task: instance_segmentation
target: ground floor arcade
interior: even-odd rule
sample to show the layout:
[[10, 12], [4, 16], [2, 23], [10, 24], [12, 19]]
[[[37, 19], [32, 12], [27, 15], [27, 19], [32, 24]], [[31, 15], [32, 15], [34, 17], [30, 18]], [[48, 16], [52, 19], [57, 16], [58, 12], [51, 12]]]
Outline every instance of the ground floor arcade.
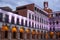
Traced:
[[46, 31], [38, 29], [31, 28], [27, 27], [22, 27], [24, 26], [17, 27], [16, 25], [12, 25], [12, 27], [10, 27], [6, 24], [2, 24], [4, 25], [1, 25], [0, 30], [0, 40], [45, 40], [54, 39], [58, 39], [59, 40], [60, 38], [60, 32], [58, 32]]

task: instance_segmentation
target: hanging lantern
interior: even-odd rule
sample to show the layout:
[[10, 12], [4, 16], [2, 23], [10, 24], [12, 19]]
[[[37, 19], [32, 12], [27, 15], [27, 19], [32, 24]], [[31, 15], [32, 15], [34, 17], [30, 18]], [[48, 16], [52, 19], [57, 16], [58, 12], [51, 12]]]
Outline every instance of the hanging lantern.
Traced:
[[4, 31], [8, 31], [8, 26], [4, 26], [6, 25], [2, 26], [2, 30]]
[[13, 25], [12, 32], [17, 32], [17, 28], [14, 26]]

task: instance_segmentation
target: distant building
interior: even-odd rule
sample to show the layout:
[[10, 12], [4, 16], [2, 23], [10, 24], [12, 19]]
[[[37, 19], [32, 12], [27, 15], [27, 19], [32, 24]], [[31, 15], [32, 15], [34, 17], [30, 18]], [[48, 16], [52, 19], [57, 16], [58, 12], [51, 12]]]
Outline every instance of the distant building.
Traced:
[[57, 12], [53, 12], [53, 14], [51, 14], [52, 16], [49, 21], [50, 21], [50, 28], [51, 26], [50, 30], [53, 31], [60, 31], [60, 12], [58, 10]]
[[9, 7], [0, 7], [0, 9], [7, 11], [12, 12], [12, 9]]

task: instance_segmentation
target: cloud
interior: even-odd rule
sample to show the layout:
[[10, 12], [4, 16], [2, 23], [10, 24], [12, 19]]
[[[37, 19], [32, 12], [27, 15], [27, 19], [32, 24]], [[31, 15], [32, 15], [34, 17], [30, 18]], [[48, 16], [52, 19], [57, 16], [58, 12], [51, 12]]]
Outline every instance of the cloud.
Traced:
[[58, 10], [59, 12], [60, 8], [60, 0], [0, 0], [0, 6], [8, 6], [14, 9], [18, 6], [25, 5], [27, 4], [34, 3], [40, 7], [43, 8], [43, 3], [44, 1], [48, 1], [49, 3], [49, 8], [50, 8], [55, 11]]

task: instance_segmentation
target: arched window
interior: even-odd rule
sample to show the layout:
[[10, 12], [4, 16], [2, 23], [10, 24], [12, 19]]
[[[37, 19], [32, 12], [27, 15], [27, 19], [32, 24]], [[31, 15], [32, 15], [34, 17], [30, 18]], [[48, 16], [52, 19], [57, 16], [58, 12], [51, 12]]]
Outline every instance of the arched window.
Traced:
[[37, 39], [39, 39], [39, 31], [37, 31], [36, 33], [37, 37], [36, 35]]
[[20, 39], [23, 39], [24, 37], [24, 28], [20, 28]]
[[8, 38], [8, 26], [6, 25], [2, 25], [2, 32], [4, 32], [3, 35], [4, 38]]
[[26, 32], [27, 36], [26, 34], [28, 40], [29, 38], [30, 40], [30, 29], [27, 29]]
[[3, 16], [3, 13], [0, 13], [0, 22], [4, 21], [2, 20]]
[[59, 32], [56, 32], [56, 39], [60, 38], [59, 37]]
[[23, 39], [23, 34], [24, 33], [20, 32], [20, 38]]
[[35, 32], [36, 33], [34, 29], [32, 32], [32, 39], [35, 39], [35, 34], [36, 36]]
[[48, 33], [46, 33], [45, 36], [46, 39], [48, 39]]
[[5, 31], [5, 38], [8, 38], [8, 31]]
[[54, 36], [54, 32], [50, 32], [50, 38], [52, 39]]
[[35, 34], [32, 34], [32, 39], [35, 39]]
[[16, 39], [16, 32], [13, 32], [12, 35], [13, 39]]
[[42, 31], [40, 35], [41, 39], [43, 38], [43, 33]]

